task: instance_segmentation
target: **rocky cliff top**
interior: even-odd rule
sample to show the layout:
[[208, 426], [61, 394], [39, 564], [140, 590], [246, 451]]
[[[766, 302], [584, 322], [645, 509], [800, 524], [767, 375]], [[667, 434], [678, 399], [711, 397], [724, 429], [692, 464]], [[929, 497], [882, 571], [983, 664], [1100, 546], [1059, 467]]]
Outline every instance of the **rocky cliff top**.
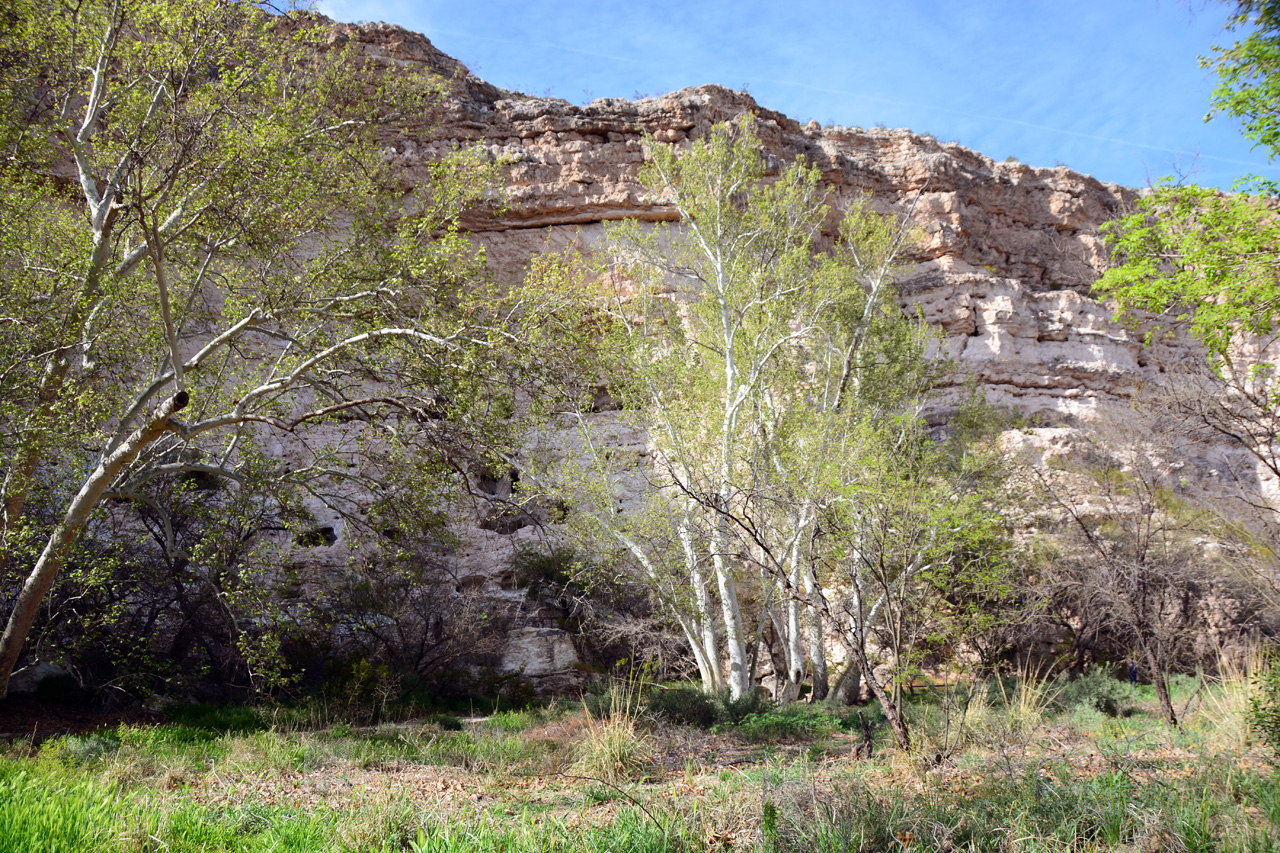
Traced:
[[981, 272], [1015, 279], [1032, 292], [1067, 289], [1087, 292], [1105, 257], [1096, 229], [1133, 198], [1133, 191], [1062, 167], [1044, 170], [1014, 161], [997, 162], [960, 145], [904, 130], [808, 125], [761, 106], [750, 95], [711, 84], [635, 101], [605, 97], [580, 106], [561, 99], [529, 96], [499, 89], [470, 74], [459, 62], [436, 49], [426, 37], [395, 25], [335, 25], [341, 38], [357, 40], [375, 58], [390, 65], [415, 65], [453, 79], [453, 96], [438, 121], [411, 134], [388, 140], [389, 150], [410, 174], [448, 147], [477, 143], [509, 161], [509, 208], [501, 217], [475, 215], [468, 225], [477, 232], [582, 225], [626, 217], [671, 219], [675, 214], [647, 199], [635, 176], [644, 159], [642, 139], [647, 132], [660, 142], [677, 143], [703, 135], [711, 126], [751, 112], [757, 115], [760, 138], [778, 165], [802, 156], [821, 169], [837, 208], [865, 194], [884, 210], [911, 211], [928, 236], [918, 255], [920, 271]]
[[625, 218], [675, 220], [676, 212], [648, 198], [636, 175], [645, 158], [644, 135], [672, 145], [701, 136], [713, 125], [751, 112], [774, 169], [801, 155], [821, 170], [836, 209], [864, 196], [882, 211], [909, 212], [925, 234], [904, 287], [904, 301], [919, 304], [928, 318], [946, 330], [948, 351], [987, 386], [989, 399], [1057, 423], [1089, 416], [1100, 403], [1122, 401], [1163, 368], [1162, 361], [1186, 356], [1184, 345], [1152, 353], [1087, 295], [1107, 257], [1097, 228], [1135, 198], [1135, 191], [1064, 168], [1035, 168], [1016, 161], [999, 162], [957, 144], [903, 130], [803, 124], [758, 104], [750, 95], [710, 84], [636, 101], [604, 97], [583, 105], [502, 90], [479, 79], [421, 35], [393, 24], [334, 25], [339, 38], [356, 40], [375, 59], [390, 66], [418, 66], [452, 79], [452, 95], [440, 114], [387, 141], [387, 152], [412, 182], [440, 154], [456, 146], [480, 144], [507, 163], [508, 203], [503, 212], [477, 211], [465, 223], [486, 248], [492, 269], [504, 282], [518, 281], [532, 253], [573, 243], [589, 248], [602, 238], [601, 222]]

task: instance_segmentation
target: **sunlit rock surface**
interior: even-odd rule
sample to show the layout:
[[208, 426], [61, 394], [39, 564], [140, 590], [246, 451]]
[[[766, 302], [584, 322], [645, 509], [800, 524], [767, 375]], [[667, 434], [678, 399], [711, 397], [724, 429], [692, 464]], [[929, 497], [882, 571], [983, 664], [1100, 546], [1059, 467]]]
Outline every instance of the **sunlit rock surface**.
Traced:
[[[500, 281], [519, 283], [533, 253], [576, 245], [589, 251], [603, 239], [603, 222], [627, 218], [658, 222], [678, 219], [673, 209], [647, 196], [636, 175], [645, 161], [644, 134], [676, 146], [705, 134], [711, 126], [753, 112], [773, 172], [800, 156], [820, 169], [836, 211], [865, 196], [878, 210], [912, 217], [923, 235], [903, 284], [903, 308], [921, 313], [944, 332], [943, 345], [965, 375], [976, 377], [991, 403], [1014, 407], [1030, 419], [1020, 444], [1027, 453], [1070, 454], [1073, 431], [1122, 408], [1174, 363], [1204, 356], [1183, 339], [1143, 346], [1143, 334], [1116, 323], [1109, 309], [1087, 295], [1106, 262], [1099, 225], [1126, 209], [1136, 192], [1062, 167], [1037, 168], [1014, 161], [998, 162], [957, 144], [903, 130], [805, 125], [756, 103], [748, 94], [709, 84], [635, 101], [605, 98], [583, 105], [500, 90], [475, 77], [420, 35], [386, 24], [336, 25], [339, 39], [355, 40], [387, 67], [421, 66], [453, 78], [452, 96], [439, 115], [423, 116], [420, 132], [386, 138], [386, 156], [401, 168], [409, 186], [421, 181], [431, 161], [458, 145], [481, 145], [505, 164], [509, 193], [502, 209], [473, 211], [465, 221]], [[514, 631], [504, 667], [561, 682], [575, 664], [572, 648], [550, 625], [531, 616]], [[500, 598], [502, 569], [515, 549], [546, 534], [535, 525], [513, 529], [470, 529], [470, 544], [458, 557], [460, 574], [484, 579]]]

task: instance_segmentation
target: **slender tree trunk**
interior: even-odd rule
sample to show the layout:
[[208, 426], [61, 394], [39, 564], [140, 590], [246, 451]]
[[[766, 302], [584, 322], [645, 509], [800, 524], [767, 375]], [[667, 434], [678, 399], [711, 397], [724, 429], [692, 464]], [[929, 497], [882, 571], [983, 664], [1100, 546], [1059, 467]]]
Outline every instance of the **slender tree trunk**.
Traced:
[[[829, 691], [829, 673], [825, 645], [825, 635], [821, 613], [816, 605], [810, 603], [808, 609], [810, 655], [813, 673], [812, 690], [812, 700], [816, 702], [827, 698]], [[811, 571], [805, 571], [803, 577], [804, 587], [806, 595], [812, 601], [817, 588]]]
[[716, 519], [712, 544], [713, 552], [712, 556], [721, 602], [725, 631], [725, 643], [728, 651], [729, 665], [728, 685], [732, 699], [739, 698], [749, 690], [747, 660], [741, 611], [735, 583], [725, 552], [728, 545], [727, 522], [721, 517]]
[[711, 692], [715, 690], [716, 674], [714, 663], [707, 658], [701, 646], [699, 635], [700, 628], [696, 621], [691, 621], [677, 615], [677, 620], [694, 657], [704, 691]]
[[792, 677], [794, 667], [792, 654], [791, 639], [787, 620], [779, 616], [771, 607], [767, 616], [773, 628], [773, 635], [778, 641], [776, 651], [773, 644], [769, 643], [770, 658], [773, 665], [775, 681], [775, 700], [784, 704], [792, 703], [799, 698], [800, 680]]
[[[705, 658], [708, 668], [703, 677], [703, 687], [709, 692], [718, 692], [725, 685], [720, 669], [720, 654], [713, 608], [707, 580], [702, 572], [687, 521], [682, 521], [677, 529], [684, 553], [697, 617], [697, 625], [700, 635], [694, 643], [701, 642], [701, 656]], [[695, 658], [699, 654], [695, 648]]]
[[905, 752], [910, 750], [911, 745], [908, 728], [898, 706], [877, 680], [868, 660], [860, 640], [854, 642], [853, 656], [871, 693], [878, 701], [885, 713], [898, 746]]
[[53, 532], [15, 601], [0, 642], [0, 699], [7, 696], [9, 680], [42, 603], [62, 566], [67, 554], [87, 525], [98, 502], [120, 472], [137, 457], [139, 453], [172, 427], [170, 417], [186, 406], [189, 400], [186, 392], [179, 392], [161, 405], [149, 422], [141, 426], [113, 452], [100, 461], [71, 502], [62, 519]]
[[786, 662], [787, 666], [786, 681], [783, 692], [786, 701], [795, 701], [799, 696], [800, 686], [804, 676], [804, 660], [803, 631], [801, 625], [802, 604], [797, 596], [801, 583], [801, 567], [798, 558], [793, 558], [790, 575], [791, 595], [787, 602], [786, 635]]
[[1156, 691], [1160, 706], [1162, 715], [1170, 726], [1176, 728], [1179, 724], [1169, 691], [1165, 672], [1161, 662], [1149, 643], [1143, 642], [1143, 649], [1151, 679]]

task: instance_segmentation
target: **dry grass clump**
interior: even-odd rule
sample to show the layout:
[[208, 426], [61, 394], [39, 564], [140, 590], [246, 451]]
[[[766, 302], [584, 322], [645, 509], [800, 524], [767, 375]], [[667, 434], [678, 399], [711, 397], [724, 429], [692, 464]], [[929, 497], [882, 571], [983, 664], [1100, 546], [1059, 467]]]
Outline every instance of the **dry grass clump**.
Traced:
[[591, 778], [615, 786], [638, 776], [649, 762], [652, 752], [650, 736], [641, 729], [637, 717], [636, 688], [634, 684], [616, 682], [610, 686], [608, 714], [594, 717], [584, 708], [586, 724], [574, 750], [576, 759], [571, 768], [575, 774]]
[[1210, 724], [1211, 736], [1216, 745], [1243, 751], [1250, 747], [1253, 737], [1250, 727], [1250, 701], [1254, 691], [1253, 678], [1267, 666], [1266, 656], [1261, 647], [1253, 646], [1239, 659], [1219, 654], [1218, 681], [1204, 696], [1203, 714]]

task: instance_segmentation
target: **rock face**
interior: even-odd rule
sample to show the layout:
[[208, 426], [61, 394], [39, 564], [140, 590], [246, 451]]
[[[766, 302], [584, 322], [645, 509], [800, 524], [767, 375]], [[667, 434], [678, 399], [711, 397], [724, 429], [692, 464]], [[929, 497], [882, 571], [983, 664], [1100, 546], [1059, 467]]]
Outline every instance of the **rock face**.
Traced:
[[602, 238], [601, 222], [625, 218], [671, 222], [675, 212], [647, 196], [636, 175], [645, 160], [643, 134], [674, 145], [706, 134], [711, 126], [753, 112], [773, 170], [801, 156], [821, 169], [834, 209], [868, 196], [876, 208], [911, 216], [925, 233], [903, 293], [946, 331], [950, 352], [992, 389], [994, 399], [1054, 421], [1086, 417], [1098, 403], [1127, 397], [1170, 354], [1145, 352], [1140, 337], [1112, 322], [1109, 310], [1086, 296], [1106, 261], [1098, 227], [1135, 199], [1134, 191], [1063, 168], [1037, 169], [1018, 162], [997, 162], [961, 146], [907, 131], [806, 125], [758, 105], [749, 95], [710, 85], [637, 101], [600, 99], [583, 106], [499, 90], [469, 75], [422, 36], [393, 26], [377, 24], [339, 29], [385, 63], [414, 64], [456, 76], [452, 98], [431, 126], [424, 120], [421, 135], [388, 138], [387, 153], [412, 181], [441, 153], [459, 145], [482, 145], [507, 164], [508, 200], [503, 212], [476, 211], [467, 222], [501, 281], [518, 282], [532, 253], [576, 243], [589, 247]]
[[[387, 154], [413, 184], [433, 160], [456, 145], [480, 145], [507, 164], [508, 198], [502, 211], [475, 210], [466, 223], [502, 282], [518, 282], [532, 254], [574, 243], [589, 248], [602, 240], [604, 221], [631, 218], [648, 221], [675, 221], [675, 211], [648, 197], [636, 176], [646, 157], [644, 135], [675, 146], [705, 134], [713, 125], [753, 112], [773, 171], [800, 156], [820, 168], [835, 210], [866, 196], [878, 210], [910, 216], [925, 233], [901, 292], [905, 307], [916, 306], [945, 333], [945, 347], [967, 373], [977, 377], [992, 403], [1013, 406], [1051, 428], [1086, 423], [1106, 408], [1122, 404], [1173, 362], [1201, 356], [1186, 341], [1143, 347], [1141, 335], [1113, 322], [1110, 310], [1087, 296], [1106, 260], [1098, 227], [1134, 201], [1135, 191], [1060, 167], [1042, 170], [1017, 162], [997, 162], [959, 145], [903, 130], [807, 126], [756, 103], [749, 95], [716, 86], [703, 86], [643, 100], [600, 99], [584, 106], [500, 90], [476, 78], [418, 34], [383, 24], [337, 27], [337, 38], [353, 40], [387, 66], [416, 65], [454, 77], [452, 96], [439, 116], [424, 117], [420, 132], [386, 139]], [[506, 665], [540, 677], [564, 671], [574, 663], [568, 641], [536, 620], [515, 633], [533, 641], [514, 644]], [[511, 531], [476, 530], [462, 560], [464, 574], [496, 579], [507, 556], [534, 533], [527, 529]]]

